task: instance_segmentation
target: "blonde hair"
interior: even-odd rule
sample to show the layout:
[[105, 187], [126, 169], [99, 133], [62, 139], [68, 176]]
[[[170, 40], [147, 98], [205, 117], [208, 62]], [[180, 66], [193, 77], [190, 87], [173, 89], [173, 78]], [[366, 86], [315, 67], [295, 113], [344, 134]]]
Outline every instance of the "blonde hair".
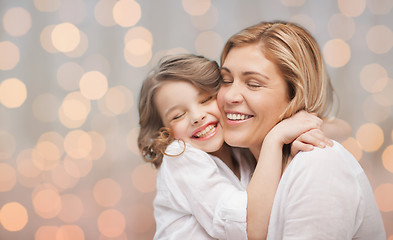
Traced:
[[164, 57], [152, 70], [144, 81], [140, 90], [139, 107], [139, 120], [140, 130], [138, 138], [138, 146], [145, 161], [153, 163], [156, 168], [160, 166], [167, 146], [174, 140], [169, 128], [165, 128], [158, 111], [155, 105], [154, 98], [157, 91], [162, 85], [169, 81], [184, 81], [189, 82], [195, 86], [201, 91], [213, 95], [217, 93], [221, 79], [220, 71], [217, 63], [201, 56], [189, 54], [181, 54]]
[[253, 44], [258, 44], [265, 57], [276, 65], [287, 84], [288, 95], [290, 102], [280, 118], [282, 119], [289, 117], [301, 110], [317, 113], [319, 117], [327, 117], [332, 108], [333, 102], [333, 89], [325, 67], [320, 49], [316, 41], [308, 31], [301, 27], [293, 23], [277, 21], [271, 22], [262, 22], [253, 26], [249, 27], [234, 35], [228, 40], [222, 52], [221, 59], [221, 65], [223, 64], [229, 52], [233, 48], [241, 47]]

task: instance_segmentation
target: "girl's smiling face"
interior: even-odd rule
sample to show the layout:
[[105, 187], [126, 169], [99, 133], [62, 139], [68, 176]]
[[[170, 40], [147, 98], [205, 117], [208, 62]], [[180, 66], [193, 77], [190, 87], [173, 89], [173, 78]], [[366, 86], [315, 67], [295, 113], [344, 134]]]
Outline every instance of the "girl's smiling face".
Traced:
[[237, 47], [230, 50], [224, 62], [221, 70], [223, 81], [217, 97], [218, 103], [223, 116], [225, 140], [229, 145], [239, 147], [248, 147], [254, 154], [258, 153], [261, 146], [266, 135], [274, 125], [278, 123], [281, 115], [289, 104], [289, 98], [287, 92], [287, 85], [275, 65], [265, 57], [258, 45], [255, 44], [242, 47]]
[[171, 128], [174, 139], [180, 139], [203, 151], [211, 153], [220, 149], [224, 142], [223, 130], [220, 123], [221, 115], [216, 102], [216, 97], [202, 92], [192, 84], [186, 81], [174, 80], [167, 82], [160, 87], [154, 97], [154, 101], [156, 105], [164, 126]]

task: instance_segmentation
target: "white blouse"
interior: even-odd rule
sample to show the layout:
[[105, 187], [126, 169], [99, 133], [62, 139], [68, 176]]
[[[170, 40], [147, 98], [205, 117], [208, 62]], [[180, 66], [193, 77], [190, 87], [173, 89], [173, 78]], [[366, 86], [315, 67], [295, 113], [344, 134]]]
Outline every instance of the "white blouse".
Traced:
[[[247, 239], [246, 226], [247, 204], [247, 195], [246, 188], [251, 176], [251, 168], [246, 162], [239, 159], [239, 154], [235, 157], [239, 164], [241, 176], [240, 180], [236, 177], [229, 167], [218, 158], [208, 154], [187, 144], [185, 152], [177, 156], [165, 156], [157, 174], [157, 194], [154, 201], [154, 214], [156, 222], [156, 231], [154, 239], [232, 239], [236, 240]], [[175, 141], [167, 147], [166, 154], [175, 155], [183, 151], [184, 146], [182, 142]]]
[[309, 152], [301, 152], [297, 154], [287, 168], [282, 177], [278, 187], [273, 205], [268, 231], [268, 239], [273, 240], [281, 239], [286, 240], [300, 239], [305, 240], [330, 240], [352, 239], [363, 240], [381, 240], [386, 238], [383, 222], [372, 192], [368, 179], [355, 158], [338, 143], [334, 141], [334, 147], [317, 148]]

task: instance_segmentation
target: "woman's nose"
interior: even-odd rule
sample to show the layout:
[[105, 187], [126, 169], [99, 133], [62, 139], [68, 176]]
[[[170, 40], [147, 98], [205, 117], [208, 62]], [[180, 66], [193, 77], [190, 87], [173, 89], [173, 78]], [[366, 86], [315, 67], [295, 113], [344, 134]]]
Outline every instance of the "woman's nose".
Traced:
[[240, 86], [234, 83], [230, 86], [227, 87], [227, 90], [225, 94], [225, 99], [226, 103], [233, 104], [237, 104], [242, 102], [243, 101], [243, 97], [241, 93], [241, 86]]

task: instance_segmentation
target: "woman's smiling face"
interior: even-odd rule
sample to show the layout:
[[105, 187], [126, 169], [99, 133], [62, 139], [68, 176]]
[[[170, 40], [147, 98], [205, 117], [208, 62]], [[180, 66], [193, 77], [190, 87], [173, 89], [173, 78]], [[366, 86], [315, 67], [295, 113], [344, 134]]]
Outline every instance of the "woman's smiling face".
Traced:
[[281, 115], [289, 104], [289, 100], [287, 92], [287, 85], [275, 65], [265, 57], [260, 48], [257, 44], [241, 47], [237, 47], [230, 50], [222, 66], [222, 72], [223, 82], [218, 93], [217, 99], [224, 121], [224, 132], [225, 140], [230, 146], [245, 147], [250, 148], [254, 155], [256, 150], [259, 154], [259, 150], [266, 135], [274, 125], [278, 123]]
[[173, 137], [184, 141], [203, 151], [211, 153], [220, 149], [224, 142], [223, 130], [220, 123], [221, 115], [217, 105], [216, 97], [200, 91], [197, 87], [190, 83], [185, 81], [174, 81], [165, 82], [158, 90], [154, 98], [154, 100], [161, 118], [165, 127], [169, 127], [172, 131]]

